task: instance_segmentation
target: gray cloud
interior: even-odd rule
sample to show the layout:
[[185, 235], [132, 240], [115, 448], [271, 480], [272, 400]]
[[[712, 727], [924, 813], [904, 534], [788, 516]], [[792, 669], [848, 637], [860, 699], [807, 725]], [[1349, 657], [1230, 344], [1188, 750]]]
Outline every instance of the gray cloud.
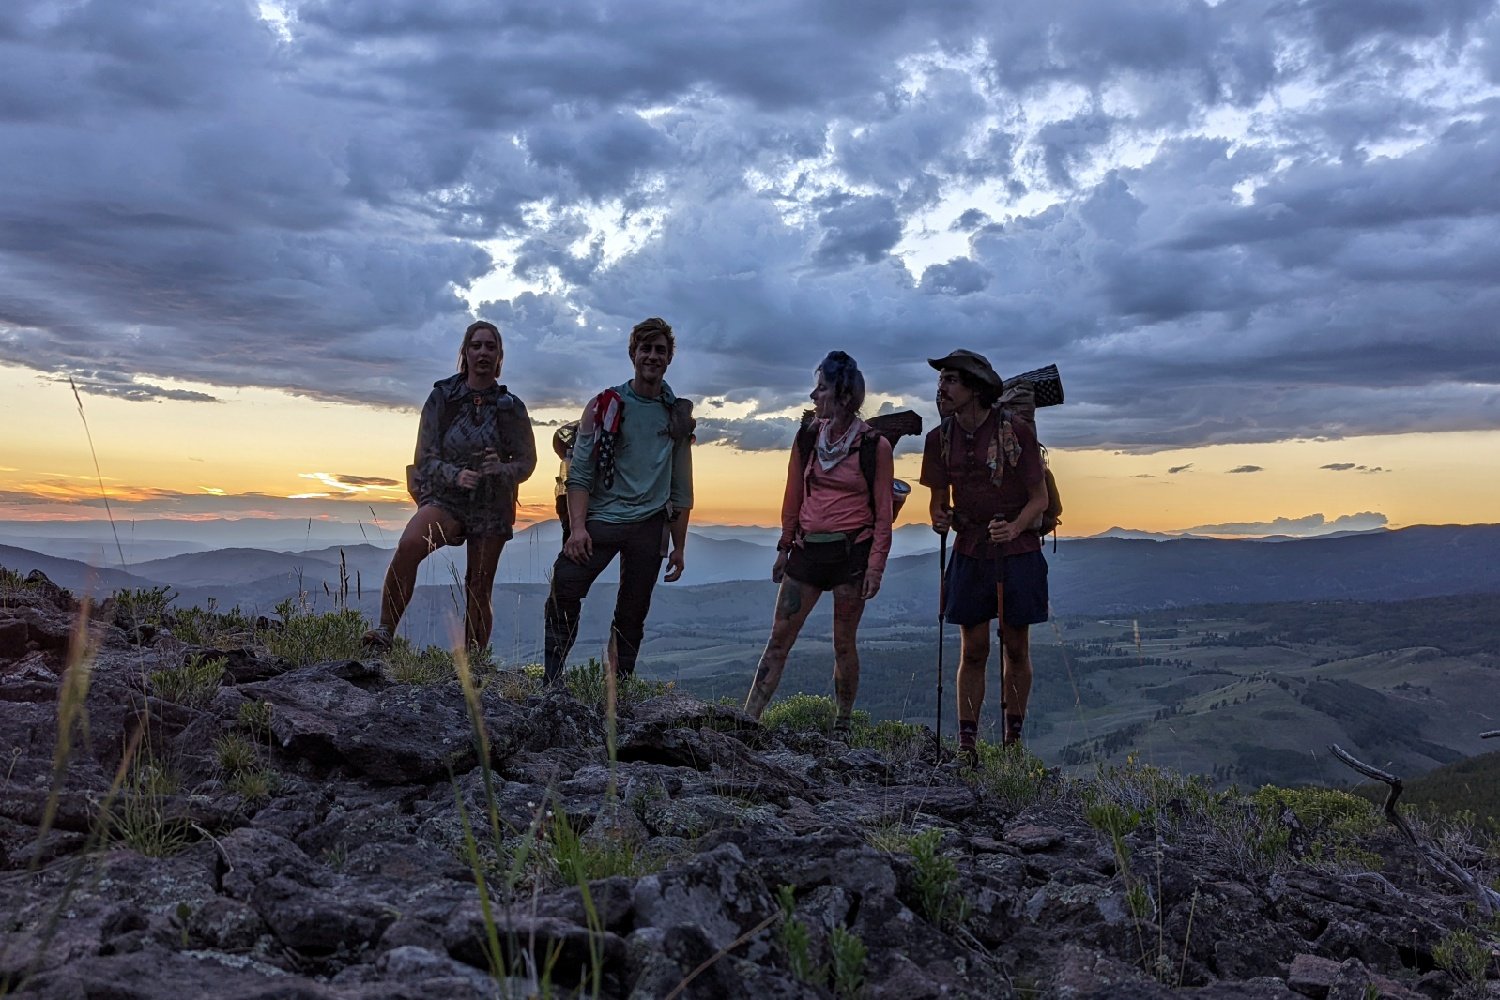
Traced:
[[1227, 474], [1241, 474], [1256, 473], [1265, 471], [1263, 467], [1256, 465], [1251, 465], [1247, 464], [1238, 466], [1234, 468], [1227, 470]]
[[1183, 465], [1175, 466], [1168, 468], [1167, 473], [1173, 475], [1179, 474], [1189, 470], [1193, 467], [1193, 463], [1188, 463]]
[[1209, 444], [1488, 428], [1500, 425], [1500, 286], [1500, 108], [1481, 84], [1500, 82], [1500, 20], [1496, 0], [1319, 0], [1315, 3], [1081, 0], [1020, 10], [979, 4], [820, 6], [765, 0], [750, 8], [686, 8], [656, 0], [560, 7], [535, 0], [486, 8], [463, 0], [290, 0], [285, 36], [238, 0], [68, 5], [19, 0], [0, 13], [0, 188], [0, 361], [76, 378], [81, 390], [134, 399], [214, 399], [220, 392], [165, 388], [170, 380], [279, 388], [324, 399], [414, 406], [451, 366], [474, 282], [500, 276], [480, 311], [505, 327], [507, 382], [533, 406], [572, 405], [625, 376], [624, 331], [645, 315], [667, 316], [682, 346], [669, 377], [682, 393], [754, 402], [751, 418], [703, 428], [722, 441], [755, 447], [785, 429], [760, 418], [800, 404], [821, 354], [842, 347], [858, 357], [872, 389], [933, 417], [927, 353], [964, 345], [987, 353], [1004, 374], [1058, 362], [1071, 403], [1039, 418], [1048, 444], [1145, 452]]
[[1346, 471], [1354, 471], [1364, 474], [1376, 474], [1385, 473], [1391, 471], [1380, 466], [1369, 466], [1362, 464], [1344, 462], [1325, 464], [1319, 468], [1325, 470], [1342, 472]]

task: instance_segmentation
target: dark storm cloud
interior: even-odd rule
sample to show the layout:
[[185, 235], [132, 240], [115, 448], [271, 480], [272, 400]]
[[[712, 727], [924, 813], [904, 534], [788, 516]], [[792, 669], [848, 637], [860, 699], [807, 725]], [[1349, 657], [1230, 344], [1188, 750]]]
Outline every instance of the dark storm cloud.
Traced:
[[81, 390], [148, 399], [184, 398], [170, 380], [279, 388], [324, 399], [414, 405], [451, 366], [470, 309], [459, 293], [492, 274], [481, 311], [504, 328], [506, 380], [532, 406], [568, 406], [629, 375], [624, 336], [641, 317], [661, 314], [677, 327], [680, 353], [668, 377], [684, 394], [754, 403], [749, 417], [704, 425], [702, 436], [744, 447], [785, 447], [785, 411], [801, 409], [817, 358], [837, 347], [857, 356], [873, 393], [933, 416], [926, 355], [964, 345], [988, 354], [1003, 374], [1059, 363], [1070, 403], [1038, 417], [1048, 444], [1148, 451], [1212, 444], [1500, 426], [1500, 285], [1500, 104], [1482, 84], [1500, 82], [1498, 0], [1064, 2], [1040, 6], [762, 3], [713, 7], [677, 0], [486, 4], [465, 0], [288, 0], [282, 27], [240, 0], [114, 4], [18, 0], [0, 17], [0, 361], [78, 378]]

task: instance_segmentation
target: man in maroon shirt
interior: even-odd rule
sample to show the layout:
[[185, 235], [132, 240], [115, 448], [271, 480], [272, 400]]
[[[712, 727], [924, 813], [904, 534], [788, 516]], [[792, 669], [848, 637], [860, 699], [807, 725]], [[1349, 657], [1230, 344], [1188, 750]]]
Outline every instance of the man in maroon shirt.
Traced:
[[985, 690], [985, 670], [990, 648], [989, 622], [999, 617], [1002, 648], [1002, 703], [1004, 744], [1019, 743], [1032, 681], [1028, 628], [1048, 618], [1047, 568], [1040, 536], [1030, 528], [1049, 503], [1040, 451], [1034, 431], [1024, 419], [1009, 419], [994, 405], [1002, 390], [1002, 381], [984, 356], [965, 349], [928, 363], [939, 372], [937, 400], [941, 423], [926, 435], [920, 482], [931, 489], [930, 518], [935, 531], [957, 533], [944, 584], [944, 619], [961, 626], [961, 653], [957, 681], [960, 756], [970, 766], [977, 765], [977, 731]]

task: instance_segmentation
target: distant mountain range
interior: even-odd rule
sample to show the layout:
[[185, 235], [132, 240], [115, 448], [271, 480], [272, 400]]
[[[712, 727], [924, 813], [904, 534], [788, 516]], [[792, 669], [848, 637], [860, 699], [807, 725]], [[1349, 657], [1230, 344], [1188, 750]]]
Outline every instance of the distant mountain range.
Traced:
[[[1336, 538], [1287, 539], [1274, 544], [1218, 539], [1066, 539], [1047, 549], [1053, 607], [1058, 614], [1102, 614], [1206, 604], [1339, 599], [1390, 600], [1444, 595], [1500, 592], [1500, 525], [1416, 527]], [[78, 591], [106, 592], [124, 587], [171, 586], [185, 605], [215, 598], [220, 605], [267, 609], [300, 591], [315, 597], [336, 593], [345, 579], [352, 602], [374, 604], [391, 550], [364, 542], [288, 552], [243, 547], [189, 552], [137, 562], [126, 569], [99, 567], [29, 548], [0, 544], [0, 565], [25, 571], [37, 567], [58, 583]], [[688, 575], [672, 590], [769, 581], [773, 545], [694, 532], [688, 547]], [[935, 612], [938, 567], [934, 551], [919, 552], [891, 559], [882, 594], [866, 615], [927, 621]], [[505, 550], [496, 583], [503, 585], [545, 585], [559, 548], [559, 526], [554, 520], [521, 531]], [[419, 586], [444, 586], [463, 579], [463, 549], [444, 549], [425, 562]], [[929, 543], [935, 536], [919, 525], [898, 529], [896, 553]]]

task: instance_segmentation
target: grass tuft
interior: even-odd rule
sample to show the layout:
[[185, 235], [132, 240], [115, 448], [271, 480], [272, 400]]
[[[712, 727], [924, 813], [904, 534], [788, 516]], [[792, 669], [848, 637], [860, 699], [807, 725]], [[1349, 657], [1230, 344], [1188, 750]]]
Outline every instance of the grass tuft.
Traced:
[[223, 657], [208, 657], [194, 656], [179, 667], [150, 671], [147, 676], [149, 687], [153, 694], [164, 700], [192, 707], [203, 707], [213, 700], [220, 688], [227, 659]]

